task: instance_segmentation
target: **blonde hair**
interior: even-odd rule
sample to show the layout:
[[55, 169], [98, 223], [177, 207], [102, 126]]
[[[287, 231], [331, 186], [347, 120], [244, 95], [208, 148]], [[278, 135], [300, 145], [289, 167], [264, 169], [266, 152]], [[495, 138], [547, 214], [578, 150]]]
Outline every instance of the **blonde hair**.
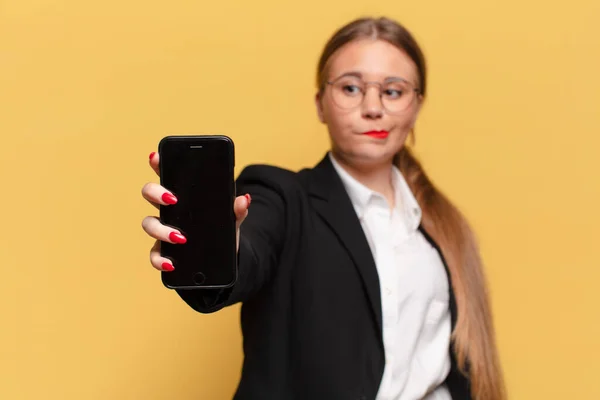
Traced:
[[[459, 370], [470, 379], [472, 397], [476, 400], [504, 400], [506, 396], [503, 378], [496, 343], [488, 291], [477, 241], [465, 218], [460, 212], [433, 184], [424, 171], [420, 163], [406, 145], [394, 159], [414, 194], [422, 210], [422, 226], [439, 247], [448, 266], [457, 306], [457, 321], [451, 336]], [[426, 65], [424, 56], [418, 44], [409, 31], [395, 21], [385, 18], [363, 18], [354, 21], [339, 29], [326, 44], [318, 64], [317, 81], [319, 92], [323, 91], [327, 80], [326, 68], [329, 58], [340, 48], [351, 41], [368, 38], [386, 41], [400, 49], [410, 57], [416, 65], [419, 77], [420, 93], [424, 96], [426, 92]]]

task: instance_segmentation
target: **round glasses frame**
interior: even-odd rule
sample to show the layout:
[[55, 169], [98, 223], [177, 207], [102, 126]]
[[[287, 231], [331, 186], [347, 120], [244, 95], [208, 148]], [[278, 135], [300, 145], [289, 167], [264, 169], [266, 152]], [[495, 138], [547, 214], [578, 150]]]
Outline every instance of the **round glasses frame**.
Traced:
[[[358, 77], [353, 75], [343, 75], [331, 81], [326, 81], [327, 85], [332, 86], [332, 98], [335, 104], [342, 109], [349, 110], [356, 109], [362, 105], [366, 96], [366, 92], [369, 86], [378, 86], [379, 98], [382, 106], [388, 114], [394, 115], [403, 114], [421, 93], [419, 89], [414, 87], [411, 82], [401, 78], [395, 78], [387, 80], [383, 83], [374, 81], [365, 81]], [[395, 83], [400, 83], [407, 86], [407, 92], [410, 94], [411, 98], [404, 103], [401, 107], [397, 109], [391, 108], [384, 97], [384, 87], [389, 90], [389, 85], [393, 85]], [[354, 104], [348, 106], [339, 99], [340, 94], [336, 92], [336, 84], [339, 84], [342, 79], [348, 79], [353, 83], [360, 83], [360, 99]], [[348, 96], [347, 99], [352, 99], [353, 96]]]

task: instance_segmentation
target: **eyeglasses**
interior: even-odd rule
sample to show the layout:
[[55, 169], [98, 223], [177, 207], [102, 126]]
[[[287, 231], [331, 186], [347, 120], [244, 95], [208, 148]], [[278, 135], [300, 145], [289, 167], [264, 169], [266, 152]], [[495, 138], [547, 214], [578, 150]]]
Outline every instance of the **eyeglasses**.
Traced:
[[416, 97], [420, 94], [420, 90], [404, 79], [398, 78], [387, 80], [383, 83], [377, 82], [367, 82], [356, 76], [350, 75], [344, 75], [332, 81], [325, 82], [332, 87], [332, 97], [335, 104], [339, 107], [347, 110], [357, 108], [363, 103], [368, 86], [373, 85], [378, 86], [380, 100], [384, 109], [390, 114], [401, 114], [411, 105]]

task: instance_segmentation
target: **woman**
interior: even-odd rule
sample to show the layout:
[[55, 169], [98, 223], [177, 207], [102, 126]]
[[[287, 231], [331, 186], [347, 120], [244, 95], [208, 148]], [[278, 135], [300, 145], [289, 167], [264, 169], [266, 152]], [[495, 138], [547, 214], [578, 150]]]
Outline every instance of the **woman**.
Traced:
[[[235, 399], [341, 399], [462, 399], [493, 400], [505, 398], [483, 270], [475, 240], [462, 215], [431, 183], [405, 143], [414, 126], [426, 93], [426, 72], [424, 56], [410, 33], [396, 22], [383, 18], [356, 20], [340, 29], [327, 43], [318, 66], [316, 105], [319, 118], [328, 127], [332, 149], [315, 168], [294, 172], [266, 165], [253, 165], [244, 169], [236, 181], [239, 195], [234, 206], [238, 222], [239, 279], [232, 289], [179, 291], [181, 298], [198, 312], [209, 313], [241, 301], [245, 360]], [[151, 265], [166, 272], [178, 267], [160, 256], [160, 241], [175, 243], [180, 232], [162, 225], [154, 216], [143, 220], [144, 231], [158, 240], [151, 251]], [[175, 203], [176, 195], [151, 182], [143, 188], [143, 197], [157, 206]], [[159, 156], [152, 153], [150, 165], [158, 172]]]

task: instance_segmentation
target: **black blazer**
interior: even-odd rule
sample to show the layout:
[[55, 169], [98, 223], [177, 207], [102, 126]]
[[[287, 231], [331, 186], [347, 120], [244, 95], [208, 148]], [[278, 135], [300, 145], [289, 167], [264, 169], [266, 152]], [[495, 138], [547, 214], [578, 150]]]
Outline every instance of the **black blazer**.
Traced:
[[[295, 172], [271, 166], [253, 165], [245, 168], [236, 181], [238, 195], [250, 193], [252, 198], [249, 214], [241, 228], [238, 281], [233, 288], [224, 290], [179, 290], [179, 294], [192, 308], [203, 313], [210, 313], [237, 302], [243, 302], [241, 312], [244, 358], [241, 379], [234, 398], [240, 400], [374, 400], [383, 374], [385, 360], [382, 335], [382, 314], [377, 270], [365, 235], [342, 182], [327, 156], [314, 168]], [[458, 372], [453, 352], [449, 349], [452, 356], [452, 369], [446, 382], [454, 400], [470, 400], [468, 379]], [[456, 322], [456, 303], [451, 289], [450, 300], [453, 327]]]

